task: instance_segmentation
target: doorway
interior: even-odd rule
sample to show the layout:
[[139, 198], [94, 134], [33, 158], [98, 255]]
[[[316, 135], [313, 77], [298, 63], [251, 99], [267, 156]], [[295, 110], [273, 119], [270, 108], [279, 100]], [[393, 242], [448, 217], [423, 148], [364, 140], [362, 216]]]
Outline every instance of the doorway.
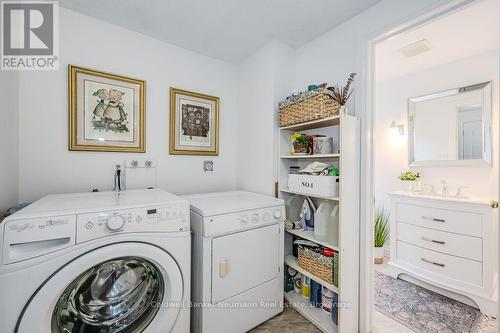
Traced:
[[[394, 204], [388, 193], [403, 189], [398, 174], [409, 169], [424, 176], [425, 184], [431, 186], [438, 192], [443, 190], [441, 181], [445, 180], [447, 191], [451, 188], [454, 194], [466, 186], [469, 196], [482, 195], [494, 199], [498, 198], [498, 134], [492, 135], [494, 160], [491, 166], [486, 168], [453, 166], [427, 167], [410, 167], [409, 157], [410, 153], [409, 143], [419, 139], [409, 132], [408, 99], [486, 81], [493, 81], [493, 131], [498, 132], [498, 60], [498, 32], [488, 31], [492, 39], [487, 38], [472, 52], [474, 41], [468, 44], [468, 51], [453, 44], [457, 35], [462, 36], [498, 25], [498, 1], [483, 0], [470, 3], [466, 1], [452, 8], [443, 9], [438, 15], [434, 13], [420, 19], [417, 23], [373, 40], [371, 72], [374, 76], [368, 84], [367, 95], [371, 97], [371, 101], [372, 137], [369, 147], [373, 170], [369, 178], [372, 188], [366, 199], [368, 220], [374, 221], [376, 216], [388, 215], [388, 225], [394, 214], [391, 210]], [[432, 331], [431, 325], [445, 331], [450, 328], [445, 322], [452, 323], [455, 330], [481, 332], [496, 332], [496, 321], [490, 316], [483, 315], [475, 302], [464, 296], [419, 280], [394, 270], [390, 264], [392, 251], [396, 248], [392, 242], [398, 237], [391, 237], [385, 247], [382, 265], [370, 265], [374, 293], [370, 308], [374, 332], [399, 332]], [[478, 115], [476, 106], [467, 105], [455, 109], [453, 126], [447, 115], [448, 128], [439, 126], [431, 132], [448, 133], [447, 137], [457, 139], [447, 141], [446, 154], [440, 153], [447, 159], [455, 155], [457, 160], [477, 160], [482, 151], [486, 134]], [[434, 301], [438, 307], [461, 307], [461, 315], [440, 317], [440, 313], [430, 311], [426, 305]], [[405, 301], [387, 297], [389, 293], [412, 301], [396, 310], [391, 305], [401, 305]], [[483, 70], [490, 71], [490, 77], [484, 80], [481, 74]], [[460, 72], [467, 68], [476, 68], [465, 76]], [[427, 121], [428, 127], [440, 124]], [[415, 296], [420, 294], [427, 295], [422, 299]], [[386, 290], [386, 294], [381, 294], [379, 290]], [[417, 306], [420, 313], [414, 312]]]

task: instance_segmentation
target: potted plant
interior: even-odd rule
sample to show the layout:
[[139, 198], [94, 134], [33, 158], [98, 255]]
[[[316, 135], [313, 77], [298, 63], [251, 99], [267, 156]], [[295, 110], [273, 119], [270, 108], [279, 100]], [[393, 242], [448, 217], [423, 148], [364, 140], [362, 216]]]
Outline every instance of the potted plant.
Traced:
[[309, 136], [308, 136], [304, 134], [297, 134], [297, 133], [291, 135], [293, 147], [295, 155], [307, 155], [309, 152], [309, 146], [310, 140]]
[[414, 185], [417, 180], [420, 176], [419, 174], [414, 172], [410, 170], [406, 170], [408, 171], [403, 171], [399, 176], [398, 178], [403, 182], [404, 186], [408, 191], [412, 192], [414, 188]]
[[340, 114], [345, 113], [346, 113], [345, 106], [348, 100], [352, 93], [352, 90], [350, 89], [356, 75], [356, 73], [351, 73], [347, 81], [346, 85], [342, 87], [338, 85], [336, 85], [328, 88], [326, 88], [332, 92], [333, 98], [341, 107]]
[[384, 256], [384, 249], [383, 247], [388, 238], [390, 229], [389, 228], [389, 214], [383, 210], [377, 210], [375, 218], [374, 233], [374, 264], [382, 264]]

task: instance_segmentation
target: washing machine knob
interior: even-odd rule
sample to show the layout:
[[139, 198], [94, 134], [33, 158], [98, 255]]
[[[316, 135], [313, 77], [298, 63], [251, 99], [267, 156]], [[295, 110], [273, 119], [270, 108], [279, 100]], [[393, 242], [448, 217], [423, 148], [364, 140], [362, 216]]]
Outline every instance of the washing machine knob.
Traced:
[[107, 228], [112, 231], [117, 231], [122, 230], [125, 224], [125, 221], [122, 215], [112, 215], [107, 219], [106, 224]]
[[240, 218], [240, 222], [242, 225], [246, 225], [248, 223], [249, 219], [247, 215], [241, 215]]
[[252, 222], [255, 223], [259, 222], [260, 218], [260, 215], [258, 213], [254, 213], [252, 216]]
[[275, 211], [274, 209], [273, 215], [275, 219], [280, 219], [282, 217], [282, 213], [281, 210], [277, 209]]

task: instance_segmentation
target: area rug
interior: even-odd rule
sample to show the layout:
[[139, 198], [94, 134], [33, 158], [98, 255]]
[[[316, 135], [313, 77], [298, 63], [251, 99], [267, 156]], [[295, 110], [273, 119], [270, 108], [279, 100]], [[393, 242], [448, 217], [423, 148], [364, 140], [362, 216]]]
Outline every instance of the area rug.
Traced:
[[446, 333], [469, 332], [482, 332], [484, 327], [493, 319], [484, 315], [478, 310], [470, 306], [405, 281], [393, 278], [379, 272], [375, 271], [375, 308], [382, 313], [418, 333]]

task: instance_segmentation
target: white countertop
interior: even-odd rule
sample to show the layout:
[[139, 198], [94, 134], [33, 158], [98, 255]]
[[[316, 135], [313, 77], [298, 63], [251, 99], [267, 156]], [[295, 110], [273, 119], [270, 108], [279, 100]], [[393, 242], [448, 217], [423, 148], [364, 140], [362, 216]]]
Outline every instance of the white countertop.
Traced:
[[404, 191], [394, 191], [387, 194], [393, 196], [401, 196], [414, 198], [419, 199], [435, 200], [444, 202], [463, 203], [485, 205], [489, 206], [492, 199], [485, 198], [479, 197], [466, 196], [463, 198], [457, 197], [453, 195], [446, 196], [442, 196], [437, 194], [423, 193], [422, 194], [414, 192]]

